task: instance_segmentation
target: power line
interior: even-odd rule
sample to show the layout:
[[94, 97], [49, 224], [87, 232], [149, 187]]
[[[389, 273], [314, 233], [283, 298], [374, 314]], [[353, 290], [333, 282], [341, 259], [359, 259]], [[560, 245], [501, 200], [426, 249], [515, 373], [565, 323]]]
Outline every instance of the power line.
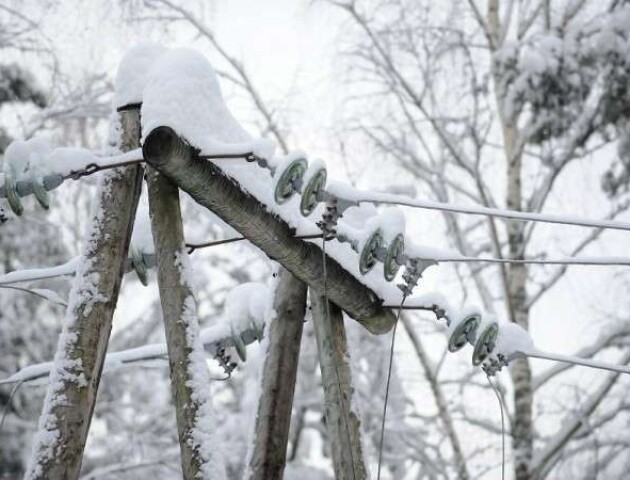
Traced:
[[[630, 223], [619, 222], [611, 220], [599, 220], [567, 215], [547, 214], [542, 214], [478, 206], [467, 206], [427, 200], [412, 199], [400, 195], [362, 192], [357, 192], [347, 196], [355, 198], [345, 198], [349, 200], [353, 200], [358, 203], [370, 202], [387, 205], [405, 206], [430, 210], [446, 211], [456, 213], [487, 216], [511, 220], [536, 222], [598, 228], [630, 231]], [[338, 197], [344, 198], [343, 194]]]
[[630, 266], [630, 258], [624, 257], [574, 257], [543, 259], [524, 259], [502, 258], [464, 257], [455, 255], [451, 257], [446, 256], [442, 258], [438, 256], [429, 258], [415, 257], [424, 260], [430, 259], [438, 262], [449, 263], [459, 262], [462, 263], [470, 263], [474, 262], [487, 263], [516, 264], [555, 265], [572, 265], [595, 266]]
[[[469, 263], [473, 262], [486, 263], [492, 263], [550, 265], [612, 266], [630, 266], [630, 258], [622, 257], [569, 257], [557, 259], [510, 259], [466, 257], [453, 254], [433, 257], [426, 256], [414, 257], [420, 260], [433, 260], [444, 263]], [[24, 278], [11, 278], [21, 271], [11, 272], [0, 276], [0, 285], [6, 285], [19, 282], [40, 280], [73, 274], [76, 266], [70, 262], [63, 265], [46, 269], [35, 269], [39, 272]], [[200, 243], [185, 243], [189, 254], [199, 249], [209, 248], [246, 240], [245, 236], [229, 238]], [[299, 235], [295, 238], [306, 240], [321, 238], [321, 234], [311, 234], [307, 235]], [[403, 310], [414, 310], [423, 308], [411, 306], [403, 306]], [[388, 307], [393, 309], [400, 308], [399, 304]]]
[[[474, 262], [487, 263], [522, 264], [551, 265], [572, 265], [595, 266], [630, 266], [630, 258], [626, 257], [573, 257], [542, 259], [523, 259], [470, 257], [462, 256], [456, 253], [446, 253], [442, 255], [426, 256], [413, 256], [413, 258], [420, 260], [432, 260], [445, 263], [470, 263]], [[246, 240], [246, 237], [233, 237], [225, 239], [201, 243], [187, 243], [188, 253], [191, 253], [198, 249], [211, 247]], [[321, 234], [312, 234], [310, 235], [299, 235], [295, 238], [304, 239], [314, 239], [321, 238]]]
[[520, 352], [524, 355], [529, 357], [543, 359], [565, 363], [584, 366], [599, 369], [606, 370], [618, 373], [630, 374], [630, 367], [625, 366], [608, 364], [608, 363], [595, 360], [591, 360], [575, 356], [552, 353], [538, 350], [530, 350], [532, 351]]

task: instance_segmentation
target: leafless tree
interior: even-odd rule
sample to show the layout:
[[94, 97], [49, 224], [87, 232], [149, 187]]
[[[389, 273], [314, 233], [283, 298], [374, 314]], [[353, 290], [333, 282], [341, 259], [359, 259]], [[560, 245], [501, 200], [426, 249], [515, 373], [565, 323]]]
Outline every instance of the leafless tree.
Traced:
[[[455, 201], [534, 212], [544, 211], [570, 165], [577, 163], [609, 162], [611, 170], [620, 161], [603, 153], [603, 147], [619, 140], [621, 164], [625, 156], [625, 126], [630, 99], [618, 85], [628, 78], [628, 65], [616, 54], [614, 43], [627, 45], [627, 32], [614, 24], [614, 15], [623, 13], [617, 1], [605, 6], [596, 2], [458, 1], [445, 3], [386, 0], [374, 2], [330, 0], [348, 18], [347, 53], [350, 79], [353, 83], [352, 112], [358, 112], [348, 130], [370, 140], [378, 153], [394, 160], [422, 185], [423, 192], [442, 202]], [[589, 437], [585, 424], [598, 421], [591, 418], [620, 381], [617, 375], [599, 381], [580, 402], [579, 413], [568, 412], [557, 435], [543, 439], [535, 433], [534, 400], [546, 382], [537, 382], [526, 359], [515, 360], [510, 367], [513, 391], [510, 427], [515, 476], [520, 480], [545, 477], [568, 458], [566, 452], [576, 443], [581, 445], [572, 456], [585, 454], [581, 437]], [[468, 266], [468, 272], [460, 270], [465, 286], [472, 284], [486, 311], [504, 313], [508, 319], [529, 330], [531, 309], [565, 276], [567, 267], [543, 270], [522, 264], [494, 267]], [[465, 255], [492, 254], [500, 258], [545, 257], [548, 246], [534, 223], [467, 220], [447, 214], [443, 215], [450, 243]], [[461, 452], [461, 429], [453, 428], [439, 371], [427, 361], [422, 339], [408, 322], [404, 322], [433, 393], [460, 477], [467, 475]], [[606, 335], [580, 353], [591, 357], [610, 347], [626, 351], [630, 326], [625, 318], [610, 326]], [[569, 255], [579, 254], [600, 239], [603, 230], [594, 229], [584, 234], [578, 233], [563, 246]], [[608, 218], [614, 218], [628, 210], [628, 195], [610, 195]], [[620, 454], [615, 447], [598, 446], [608, 465]], [[563, 367], [553, 367], [544, 378], [568, 371]], [[496, 427], [477, 423], [480, 427], [495, 433]], [[608, 42], [601, 38], [605, 32], [614, 36]], [[618, 360], [624, 364], [628, 359], [625, 353]], [[474, 376], [462, 380], [473, 383]]]

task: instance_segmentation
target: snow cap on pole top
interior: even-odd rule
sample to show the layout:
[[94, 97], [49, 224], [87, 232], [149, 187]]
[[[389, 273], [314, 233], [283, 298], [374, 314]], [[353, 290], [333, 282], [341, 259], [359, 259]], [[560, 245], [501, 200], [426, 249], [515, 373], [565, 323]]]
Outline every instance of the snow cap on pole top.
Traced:
[[213, 68], [203, 55], [193, 50], [181, 48], [169, 50], [158, 58], [149, 71], [142, 98], [142, 134], [144, 140], [151, 131], [159, 127], [170, 127], [191, 144], [203, 150], [206, 143], [212, 142], [235, 143], [245, 143], [251, 138], [233, 117], [225, 105], [216, 74]]
[[139, 106], [143, 100], [143, 93], [147, 80], [148, 73], [157, 58], [168, 50], [161, 45], [153, 42], [141, 42], [128, 51], [121, 60], [118, 68], [115, 87], [114, 100], [114, 108], [121, 110], [127, 107]]

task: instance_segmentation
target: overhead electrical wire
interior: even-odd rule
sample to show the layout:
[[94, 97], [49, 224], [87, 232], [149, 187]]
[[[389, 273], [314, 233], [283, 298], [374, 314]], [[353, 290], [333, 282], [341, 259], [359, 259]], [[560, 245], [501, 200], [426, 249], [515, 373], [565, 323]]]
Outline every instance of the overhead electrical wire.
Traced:
[[617, 373], [630, 374], [630, 366], [615, 365], [595, 360], [591, 360], [575, 356], [552, 353], [538, 350], [533, 350], [531, 351], [522, 352], [522, 354], [528, 357], [541, 359], [576, 365], [615, 372]]
[[[444, 263], [469, 263], [473, 262], [488, 263], [524, 264], [541, 265], [564, 265], [587, 266], [630, 266], [630, 258], [620, 257], [573, 257], [542, 259], [537, 259], [483, 258], [459, 256], [455, 254], [451, 256], [436, 257], [416, 257], [420, 260], [425, 260], [429, 259]], [[233, 237], [201, 243], [186, 243], [189, 255], [197, 250], [207, 248], [233, 243], [246, 240], [246, 237]], [[62, 276], [71, 275], [73, 271], [66, 271], [59, 273], [46, 273], [45, 269], [41, 269], [42, 273], [35, 276], [30, 276], [27, 280], [32, 281], [40, 280]], [[16, 272], [9, 272], [8, 274], [0, 275], [0, 285], [5, 285], [26, 280], [6, 281], [2, 277], [12, 275]], [[321, 234], [314, 234], [310, 235], [298, 235], [297, 238], [308, 240], [321, 238]], [[403, 309], [417, 309], [417, 307], [409, 306], [403, 306]], [[392, 309], [401, 307], [399, 305], [391, 306]]]
[[470, 206], [425, 200], [413, 199], [399, 195], [378, 193], [371, 196], [369, 193], [358, 192], [353, 200], [359, 203], [368, 202], [389, 205], [405, 206], [415, 208], [473, 215], [479, 215], [526, 222], [535, 222], [607, 229], [630, 231], [630, 223], [608, 220], [590, 219], [576, 216], [552, 214], [545, 214], [477, 206]]

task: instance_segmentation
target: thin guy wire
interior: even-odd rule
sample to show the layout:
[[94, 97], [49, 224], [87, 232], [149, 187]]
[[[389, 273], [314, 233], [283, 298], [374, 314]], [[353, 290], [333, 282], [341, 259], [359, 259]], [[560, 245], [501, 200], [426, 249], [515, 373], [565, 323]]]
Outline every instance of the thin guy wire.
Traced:
[[393, 362], [395, 339], [397, 328], [403, 305], [407, 296], [404, 294], [400, 305], [398, 311], [392, 334], [388, 372], [386, 384], [386, 390], [383, 411], [379, 447], [379, 451], [377, 475], [377, 480], [380, 480], [383, 448], [386, 417], [389, 394], [390, 384]]
[[[119, 162], [110, 164], [100, 165], [96, 163], [90, 163], [81, 169], [72, 171], [62, 177], [64, 180], [71, 179], [77, 180], [83, 177], [91, 175], [100, 171], [125, 166], [143, 163], [145, 162], [145, 158], [140, 158], [127, 161]], [[249, 161], [257, 161], [262, 159], [251, 152], [245, 152], [247, 153], [207, 155], [200, 155], [199, 158], [204, 159], [232, 159], [243, 158]]]
[[[337, 379], [337, 383], [341, 406], [344, 419], [347, 439], [352, 466], [353, 479], [356, 479], [354, 455], [352, 447], [349, 427], [346, 409], [341, 388], [339, 370], [336, 362], [333, 362], [335, 369]], [[328, 322], [331, 322], [330, 308], [327, 291], [327, 272], [325, 248], [326, 242], [325, 233], [322, 236], [322, 249], [323, 271], [323, 278], [324, 296], [325, 308]]]
[[[195, 251], [195, 250], [210, 247], [241, 241], [248, 239], [245, 237], [233, 237], [230, 238], [196, 244], [188, 243], [185, 244], [189, 254]], [[316, 239], [321, 238], [322, 234], [312, 234], [310, 235], [299, 235], [294, 238], [300, 239]]]
[[71, 171], [71, 172], [62, 177], [64, 180], [71, 179], [77, 180], [83, 177], [91, 175], [100, 171], [105, 170], [116, 168], [123, 166], [133, 165], [137, 164], [144, 163], [144, 158], [127, 161], [103, 165], [99, 165], [95, 163], [91, 163], [85, 166], [83, 169]]
[[505, 480], [505, 428], [504, 411], [503, 402], [501, 397], [496, 387], [491, 380], [489, 376], [487, 376], [488, 382], [492, 388], [499, 402], [501, 415], [502, 440], [502, 455], [501, 480]]

